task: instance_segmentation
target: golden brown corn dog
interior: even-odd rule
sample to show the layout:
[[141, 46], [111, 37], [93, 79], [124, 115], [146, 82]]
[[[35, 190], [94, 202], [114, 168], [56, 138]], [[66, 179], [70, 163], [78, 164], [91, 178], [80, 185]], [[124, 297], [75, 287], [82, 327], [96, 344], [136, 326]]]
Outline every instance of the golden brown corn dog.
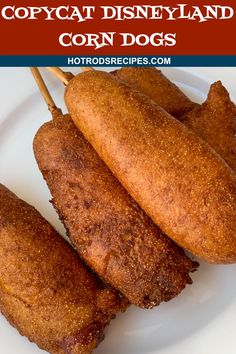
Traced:
[[122, 301], [113, 290], [104, 290], [95, 278], [85, 267], [74, 250], [67, 243], [34, 208], [18, 198], [0, 183], [0, 310], [14, 327], [23, 335], [27, 337], [41, 348], [53, 354], [91, 354], [102, 338], [104, 328], [121, 308]]
[[141, 307], [151, 308], [163, 301], [167, 301], [179, 294], [185, 285], [192, 282], [188, 272], [196, 270], [197, 264], [192, 262], [184, 253], [182, 249], [165, 236], [138, 206], [112, 174], [91, 146], [78, 130], [69, 116], [64, 116], [57, 112], [54, 116], [54, 120], [43, 125], [39, 130], [34, 140], [34, 153], [40, 169], [48, 185], [53, 197], [53, 203], [61, 218], [75, 247], [86, 263], [106, 281], [118, 289], [134, 304]]
[[236, 139], [235, 135], [236, 131], [236, 106], [230, 99], [229, 94], [220, 81], [218, 81], [211, 86], [206, 102], [202, 105], [194, 109], [183, 117], [182, 118], [182, 122], [193, 131], [200, 136], [222, 156], [232, 169], [236, 170]]
[[161, 107], [169, 113], [175, 117], [180, 118], [184, 114], [191, 110], [198, 105], [190, 100], [186, 95], [159, 70], [155, 68], [128, 67], [112, 72], [115, 77], [125, 82], [135, 88], [139, 90], [147, 95], [152, 99]]
[[180, 245], [200, 257], [212, 263], [232, 263], [236, 261], [236, 176], [227, 164], [209, 146], [183, 125], [159, 107], [146, 96], [134, 90], [108, 73], [93, 71], [80, 74], [70, 81], [66, 89], [65, 100], [74, 122], [120, 181], [132, 196], [164, 232]]
[[[192, 103], [187, 103], [181, 91], [159, 71], [154, 68], [143, 68], [133, 67], [131, 68], [124, 68], [113, 73], [117, 77], [136, 88], [153, 99], [158, 104], [174, 116], [175, 116], [184, 124], [204, 140], [228, 163], [230, 167], [236, 170], [236, 140], [235, 136], [236, 128], [236, 110], [235, 105], [230, 99], [229, 94], [220, 81], [213, 84], [210, 89], [207, 100], [204, 104], [200, 105]], [[185, 112], [183, 116], [177, 113], [172, 107], [179, 107], [179, 112]]]

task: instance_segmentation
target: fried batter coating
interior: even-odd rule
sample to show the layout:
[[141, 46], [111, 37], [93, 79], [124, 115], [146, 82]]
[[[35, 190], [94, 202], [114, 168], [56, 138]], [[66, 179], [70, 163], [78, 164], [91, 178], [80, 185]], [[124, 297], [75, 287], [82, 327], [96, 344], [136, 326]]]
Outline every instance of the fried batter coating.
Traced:
[[113, 75], [134, 87], [150, 97], [160, 106], [177, 118], [206, 141], [233, 169], [236, 169], [236, 139], [235, 135], [236, 131], [236, 109], [235, 105], [230, 99], [229, 94], [220, 81], [213, 84], [210, 89], [206, 102], [200, 106], [192, 102], [183, 94], [181, 90], [163, 75], [160, 71], [155, 68], [146, 68], [133, 67], [129, 68], [123, 68], [112, 73]]
[[131, 303], [141, 307], [151, 308], [163, 301], [167, 301], [179, 294], [186, 284], [192, 283], [189, 273], [197, 268], [197, 263], [192, 262], [181, 249], [161, 232], [139, 207], [123, 188], [76, 127], [68, 115], [63, 117], [59, 115], [54, 120], [43, 125], [38, 132], [34, 141], [34, 150], [37, 162], [53, 196], [53, 203], [61, 218], [75, 247], [85, 262], [107, 282], [111, 284], [127, 297]]
[[236, 171], [236, 135], [235, 137], [236, 129], [236, 106], [231, 100], [229, 94], [220, 81], [218, 81], [211, 86], [206, 102], [201, 105], [182, 117], [182, 122], [188, 127], [204, 139], [209, 145], [213, 147], [218, 154]]
[[197, 104], [192, 102], [177, 86], [173, 83], [159, 70], [153, 67], [149, 68], [133, 67], [126, 67], [128, 68], [123, 68], [112, 73], [114, 76], [130, 85], [139, 90], [151, 98], [161, 107], [176, 118], [180, 117], [184, 114], [193, 109]]
[[103, 160], [131, 195], [142, 208], [164, 232], [181, 246], [203, 259], [211, 263], [236, 263], [236, 177], [233, 171], [216, 152], [193, 132], [188, 129], [146, 96], [108, 73], [100, 71], [90, 71], [78, 75], [71, 80], [66, 88], [65, 101], [72, 118], [75, 123]]
[[30, 341], [34, 342], [41, 348], [53, 354], [90, 354], [101, 340], [104, 328], [121, 308], [121, 300], [113, 290], [104, 290], [95, 278], [82, 263], [77, 254], [68, 244], [34, 208], [18, 198], [4, 186], [0, 184], [0, 310], [14, 327], [23, 335], [28, 337]]
[[210, 89], [206, 102], [200, 106], [192, 102], [183, 94], [181, 90], [163, 75], [160, 71], [155, 68], [147, 68], [132, 67], [128, 68], [123, 68], [112, 73], [113, 75], [136, 88], [153, 99], [156, 103], [182, 122], [189, 128], [202, 138], [236, 171], [236, 106], [230, 99], [229, 93], [220, 81], [213, 84]]

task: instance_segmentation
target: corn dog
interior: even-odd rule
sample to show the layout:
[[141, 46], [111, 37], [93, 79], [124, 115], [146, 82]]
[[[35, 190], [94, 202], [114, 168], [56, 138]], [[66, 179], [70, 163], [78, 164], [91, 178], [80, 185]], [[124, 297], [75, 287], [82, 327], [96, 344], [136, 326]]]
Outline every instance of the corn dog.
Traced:
[[[154, 68], [143, 68], [133, 67], [131, 68], [123, 68], [112, 73], [114, 75], [142, 92], [151, 98], [159, 105], [174, 116], [204, 140], [228, 163], [231, 168], [236, 169], [236, 140], [235, 136], [236, 128], [235, 120], [236, 112], [235, 104], [230, 99], [229, 94], [220, 81], [212, 84], [206, 102], [201, 105], [195, 104], [189, 100], [187, 102], [182, 92], [158, 70]], [[179, 107], [178, 114], [170, 107]]]
[[86, 263], [106, 281], [118, 289], [134, 304], [141, 307], [151, 308], [163, 301], [167, 301], [179, 294], [186, 285], [192, 283], [189, 273], [197, 268], [197, 263], [190, 260], [178, 246], [165, 236], [143, 212], [118, 182], [91, 146], [78, 130], [68, 115], [63, 116], [59, 113], [55, 115], [53, 120], [43, 125], [39, 130], [34, 139], [34, 151], [36, 159], [53, 197], [52, 202], [61, 218], [75, 247]]
[[[33, 73], [50, 111], [52, 112], [53, 121], [47, 123], [39, 129], [34, 140], [34, 150], [37, 162], [53, 196], [53, 203], [61, 218], [75, 247], [86, 262], [92, 268], [107, 282], [117, 288], [134, 304], [141, 307], [151, 308], [163, 301], [167, 301], [179, 294], [186, 284], [193, 283], [188, 272], [196, 270], [198, 264], [190, 260], [179, 247], [163, 234], [143, 212], [122, 187], [76, 127], [70, 117], [62, 114], [55, 104], [38, 70], [34, 68]], [[63, 74], [59, 69], [59, 75]]]
[[182, 117], [182, 122], [188, 127], [205, 140], [208, 144], [214, 148], [217, 153], [219, 153], [232, 169], [236, 170], [236, 139], [235, 135], [236, 131], [236, 106], [230, 99], [229, 94], [220, 81], [218, 81], [211, 86], [206, 102], [202, 105], [193, 109], [193, 110]]
[[80, 260], [77, 254], [40, 214], [32, 207], [18, 198], [0, 183], [0, 310], [14, 327], [23, 335], [27, 337], [41, 348], [53, 354], [91, 354], [102, 338], [104, 328], [114, 316], [116, 312], [122, 309], [125, 304], [113, 290], [103, 290], [101, 285], [96, 279], [85, 267]]
[[199, 105], [193, 102], [173, 83], [164, 75], [163, 75], [161, 71], [154, 68], [128, 67], [112, 72], [115, 77], [125, 82], [135, 88], [144, 93], [152, 99], [161, 107], [176, 118], [181, 118], [185, 114], [193, 109]]
[[192, 132], [158, 106], [146, 96], [138, 92], [107, 73], [95, 71], [91, 71], [78, 75], [70, 81], [66, 89], [65, 100], [70, 113], [75, 123], [112, 171], [132, 196], [163, 231], [180, 245], [194, 254], [212, 263], [232, 263], [236, 261], [236, 240], [235, 236], [236, 228], [236, 176], [226, 163], [205, 143]]

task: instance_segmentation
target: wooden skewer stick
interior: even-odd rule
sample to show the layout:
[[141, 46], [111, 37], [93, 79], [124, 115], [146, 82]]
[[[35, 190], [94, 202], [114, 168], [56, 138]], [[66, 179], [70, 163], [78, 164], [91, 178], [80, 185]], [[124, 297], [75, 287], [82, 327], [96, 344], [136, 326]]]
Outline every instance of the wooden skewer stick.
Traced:
[[31, 67], [30, 69], [38, 86], [41, 93], [48, 107], [51, 112], [57, 108], [53, 99], [40, 73], [38, 68], [36, 67]]
[[47, 67], [47, 69], [51, 72], [66, 85], [68, 85], [69, 81], [70, 81], [68, 77], [68, 73], [66, 73], [61, 69], [58, 67]]
[[35, 80], [44, 99], [48, 107], [48, 108], [52, 115], [52, 117], [54, 117], [59, 113], [61, 113], [61, 111], [56, 105], [46, 85], [38, 68], [36, 67], [31, 67], [30, 69]]
[[[64, 72], [63, 70], [58, 67], [47, 67], [48, 70], [52, 73], [61, 81], [66, 85], [68, 85], [69, 81], [75, 76], [73, 74], [68, 72]], [[94, 68], [90, 67], [82, 67], [80, 68], [84, 71], [90, 71], [95, 70]]]

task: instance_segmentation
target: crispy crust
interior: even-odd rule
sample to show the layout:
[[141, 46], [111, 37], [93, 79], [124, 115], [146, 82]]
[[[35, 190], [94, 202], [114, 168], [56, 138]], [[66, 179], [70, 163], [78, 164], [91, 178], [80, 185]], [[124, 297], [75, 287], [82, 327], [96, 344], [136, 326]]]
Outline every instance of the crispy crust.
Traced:
[[202, 140], [158, 106], [146, 96], [138, 92], [117, 79], [110, 74], [99, 71], [93, 71], [80, 74], [71, 80], [66, 90], [65, 98], [68, 109], [75, 123], [83, 133], [119, 180], [139, 204], [163, 230], [167, 234], [180, 245], [195, 254], [211, 263], [234, 263], [236, 259], [236, 207], [236, 176], [226, 163]]
[[209, 145], [213, 147], [217, 153], [222, 156], [232, 169], [236, 170], [236, 106], [230, 99], [229, 93], [227, 91], [220, 81], [217, 82], [212, 84], [206, 102], [185, 115], [182, 119], [183, 123], [206, 141]]
[[[95, 278], [85, 267], [80, 260], [76, 252], [58, 234], [44, 218], [32, 207], [18, 198], [5, 187], [0, 184], [0, 309], [12, 325], [23, 335], [28, 337], [30, 341], [34, 342], [41, 348], [51, 353], [60, 354], [66, 353], [79, 354], [90, 354], [100, 341], [104, 329], [116, 312], [120, 310], [120, 298], [112, 290], [103, 290]], [[64, 350], [67, 342], [70, 337], [70, 350]]]
[[131, 85], [138, 90], [150, 97], [160, 106], [177, 118], [204, 140], [228, 163], [230, 167], [236, 170], [236, 106], [230, 99], [229, 93], [220, 81], [216, 82], [212, 84], [206, 102], [201, 105], [196, 104], [192, 102], [182, 93], [180, 89], [165, 77], [160, 71], [155, 68], [137, 68], [123, 68], [112, 73], [116, 77]]
[[161, 71], [154, 68], [128, 67], [127, 68], [123, 68], [112, 73], [115, 77], [125, 82], [135, 88], [139, 90], [148, 96], [155, 101], [158, 105], [164, 109], [169, 113], [175, 117], [180, 118], [184, 114], [191, 110], [198, 105], [190, 100], [181, 90], [164, 75], [163, 75]]
[[41, 127], [34, 140], [34, 150], [37, 162], [53, 196], [53, 203], [68, 231], [68, 234], [77, 250], [89, 266], [101, 276], [104, 280], [120, 290], [136, 306], [151, 308], [163, 301], [167, 301], [180, 293], [187, 283], [191, 283], [189, 272], [195, 270], [197, 265], [188, 258], [181, 249], [161, 232], [138, 206], [123, 188], [75, 126], [69, 116], [59, 117]]
[[236, 170], [236, 109], [235, 105], [230, 99], [229, 93], [220, 81], [216, 82], [212, 84], [206, 102], [201, 105], [196, 104], [190, 101], [182, 92], [179, 88], [170, 81], [158, 70], [154, 68], [140, 68], [135, 67], [131, 68], [123, 68], [112, 73], [116, 77], [131, 85], [135, 88], [153, 99], [158, 105], [177, 118], [204, 140], [228, 163], [230, 167]]

